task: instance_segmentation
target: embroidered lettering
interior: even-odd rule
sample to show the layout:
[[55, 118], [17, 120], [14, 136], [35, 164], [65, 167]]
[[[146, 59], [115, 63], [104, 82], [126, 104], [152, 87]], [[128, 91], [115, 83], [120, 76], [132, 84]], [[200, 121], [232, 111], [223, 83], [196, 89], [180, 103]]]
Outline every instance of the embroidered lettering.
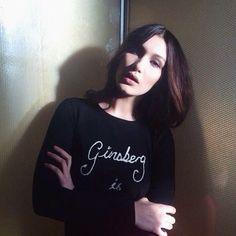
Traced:
[[115, 190], [120, 191], [123, 189], [121, 187], [122, 183], [118, 183], [118, 180], [117, 177], [110, 187], [109, 190]]
[[88, 163], [81, 166], [80, 171], [82, 175], [86, 176], [90, 174], [93, 170], [97, 161], [98, 158], [111, 159], [115, 161], [122, 162], [130, 164], [138, 163], [140, 164], [140, 168], [134, 170], [132, 175], [133, 179], [135, 182], [139, 182], [143, 179], [145, 174], [145, 170], [146, 156], [142, 155], [142, 156], [131, 155], [130, 152], [131, 147], [129, 146], [128, 146], [124, 155], [122, 153], [115, 151], [113, 151], [111, 146], [108, 146], [106, 149], [103, 144], [102, 141], [96, 141], [90, 148], [88, 152]]

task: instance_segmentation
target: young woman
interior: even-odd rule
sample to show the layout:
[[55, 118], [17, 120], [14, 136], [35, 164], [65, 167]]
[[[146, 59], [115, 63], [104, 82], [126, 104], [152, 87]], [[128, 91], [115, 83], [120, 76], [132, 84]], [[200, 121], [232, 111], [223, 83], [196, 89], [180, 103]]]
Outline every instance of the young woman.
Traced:
[[177, 127], [184, 120], [190, 105], [192, 91], [188, 68], [184, 54], [176, 38], [164, 26], [157, 24], [143, 26], [131, 32], [109, 64], [108, 69], [108, 79], [102, 91], [88, 91], [85, 99], [77, 98], [67, 99], [60, 104], [52, 119], [39, 155], [35, 171], [33, 190], [33, 203], [35, 212], [40, 215], [65, 221], [65, 236], [105, 235], [113, 236], [152, 235], [165, 236], [175, 222], [175, 208], [170, 205], [173, 199], [174, 191], [174, 144], [170, 128]]

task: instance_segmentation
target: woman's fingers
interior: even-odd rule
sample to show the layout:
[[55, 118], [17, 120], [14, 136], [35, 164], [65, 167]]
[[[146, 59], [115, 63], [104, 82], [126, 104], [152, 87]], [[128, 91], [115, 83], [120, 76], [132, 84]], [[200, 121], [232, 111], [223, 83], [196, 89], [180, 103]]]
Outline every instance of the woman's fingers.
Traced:
[[173, 229], [173, 225], [167, 222], [163, 222], [163, 225], [162, 223], [161, 228], [169, 230]]
[[62, 179], [63, 178], [63, 174], [61, 170], [59, 169], [61, 168], [59, 168], [54, 165], [49, 163], [45, 163], [44, 165], [51, 170], [57, 175], [59, 179]]
[[51, 152], [47, 152], [48, 157], [49, 156], [59, 164], [60, 164], [61, 169], [63, 173], [67, 173], [68, 168], [66, 160], [56, 154]]
[[174, 217], [167, 214], [166, 217], [166, 221], [170, 223], [171, 224], [175, 224], [176, 221]]
[[56, 152], [57, 150], [58, 155], [59, 153], [60, 155], [66, 162], [70, 169], [71, 163], [71, 156], [63, 149], [55, 145], [53, 147]]
[[74, 188], [74, 186], [70, 172], [70, 170], [72, 162], [71, 157], [66, 151], [61, 148], [57, 146], [55, 146], [53, 147], [56, 152], [56, 153], [48, 151], [47, 154], [50, 158], [51, 157], [56, 163], [57, 164], [45, 163], [45, 166], [54, 172], [57, 176], [59, 180], [61, 186], [68, 189], [73, 190]]
[[66, 159], [69, 159], [70, 157], [70, 155], [63, 149], [55, 145], [52, 147], [60, 154], [61, 154], [62, 157]]
[[176, 210], [173, 206], [162, 204], [150, 202], [147, 198], [142, 198], [135, 202], [135, 225], [144, 230], [152, 232], [160, 236], [167, 236], [167, 231], [165, 230], [171, 230], [173, 227], [174, 222], [175, 224], [175, 218], [171, 215], [176, 212]]
[[[165, 230], [171, 230], [173, 229], [173, 225], [175, 222], [175, 218], [171, 215], [176, 213], [176, 209], [172, 206], [163, 204], [156, 204], [154, 203], [155, 206], [160, 207], [160, 211], [162, 216], [159, 219], [159, 223], [160, 223], [158, 231], [159, 233], [158, 235], [162, 236], [166, 235], [167, 236], [167, 231]], [[158, 213], [158, 210], [157, 211]]]
[[46, 163], [44, 165], [55, 173], [58, 178], [59, 181], [61, 186], [68, 189], [72, 190], [74, 189], [74, 185], [70, 175], [66, 177], [63, 172], [59, 168], [52, 164]]
[[171, 230], [173, 229], [173, 225], [175, 222], [175, 218], [169, 215], [166, 215], [160, 226], [160, 231], [162, 232], [158, 235], [164, 236], [165, 235], [167, 236], [167, 234], [166, 230]]
[[58, 153], [48, 152], [47, 151], [47, 155], [51, 157], [59, 164], [60, 164], [62, 169], [63, 173], [67, 173], [70, 170], [72, 162], [72, 158], [71, 157], [66, 151], [59, 147], [55, 145], [54, 147], [53, 145], [54, 150]]
[[176, 208], [172, 207], [174, 206], [168, 205], [163, 205], [164, 209], [165, 207], [165, 212], [171, 214], [175, 214], [176, 212]]
[[166, 232], [161, 229], [157, 232], [159, 236], [167, 236], [168, 235], [167, 232]]

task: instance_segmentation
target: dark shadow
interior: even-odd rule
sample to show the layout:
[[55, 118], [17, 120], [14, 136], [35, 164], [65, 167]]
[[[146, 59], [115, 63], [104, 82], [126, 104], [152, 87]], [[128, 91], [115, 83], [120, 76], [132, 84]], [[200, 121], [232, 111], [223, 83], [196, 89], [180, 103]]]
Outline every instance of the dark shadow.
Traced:
[[[102, 85], [106, 76], [105, 68], [108, 58], [104, 50], [95, 47], [81, 50], [77, 52], [67, 59], [59, 69], [60, 74], [59, 82], [57, 88], [57, 93], [56, 100], [42, 108], [31, 123], [15, 148], [5, 163], [0, 173], [0, 187], [1, 191], [0, 206], [1, 219], [12, 219], [14, 222], [14, 228], [17, 224], [17, 228], [12, 229], [12, 232], [6, 232], [7, 235], [20, 235], [29, 236], [56, 235], [58, 236], [63, 235], [63, 224], [35, 215], [32, 208], [32, 182], [35, 164], [37, 157], [39, 151], [51, 117], [56, 107], [64, 98], [74, 96], [81, 97], [87, 89], [93, 88], [96, 89]], [[11, 224], [11, 222], [1, 222], [1, 225]]]
[[176, 217], [176, 224], [170, 235], [175, 236], [194, 236], [198, 235], [205, 236], [214, 236], [215, 218], [215, 201], [210, 189], [211, 183], [206, 155], [206, 149], [200, 120], [199, 120], [196, 106], [194, 104], [186, 120], [181, 127], [174, 130], [174, 135], [176, 146], [176, 196], [174, 206], [175, 204], [177, 210]]
[[216, 200], [217, 204], [216, 216], [216, 228], [215, 235], [213, 236], [223, 236], [221, 235], [234, 236], [235, 234], [236, 227], [235, 222], [236, 217], [235, 196], [236, 192], [235, 188], [236, 178], [236, 174], [235, 167], [236, 169], [235, 158], [235, 154], [234, 156], [232, 152], [231, 160], [224, 161], [223, 165], [225, 165], [220, 174], [219, 183], [218, 181], [218, 186], [215, 186], [214, 194], [215, 194], [217, 198]]

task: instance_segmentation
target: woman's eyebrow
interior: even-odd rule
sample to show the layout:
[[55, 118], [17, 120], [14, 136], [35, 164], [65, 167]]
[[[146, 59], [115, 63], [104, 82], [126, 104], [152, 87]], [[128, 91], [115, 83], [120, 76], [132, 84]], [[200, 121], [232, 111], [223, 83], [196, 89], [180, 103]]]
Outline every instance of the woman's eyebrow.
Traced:
[[160, 58], [165, 65], [166, 60], [161, 56], [158, 54], [154, 54], [154, 58], [158, 59], [159, 60], [160, 60]]

